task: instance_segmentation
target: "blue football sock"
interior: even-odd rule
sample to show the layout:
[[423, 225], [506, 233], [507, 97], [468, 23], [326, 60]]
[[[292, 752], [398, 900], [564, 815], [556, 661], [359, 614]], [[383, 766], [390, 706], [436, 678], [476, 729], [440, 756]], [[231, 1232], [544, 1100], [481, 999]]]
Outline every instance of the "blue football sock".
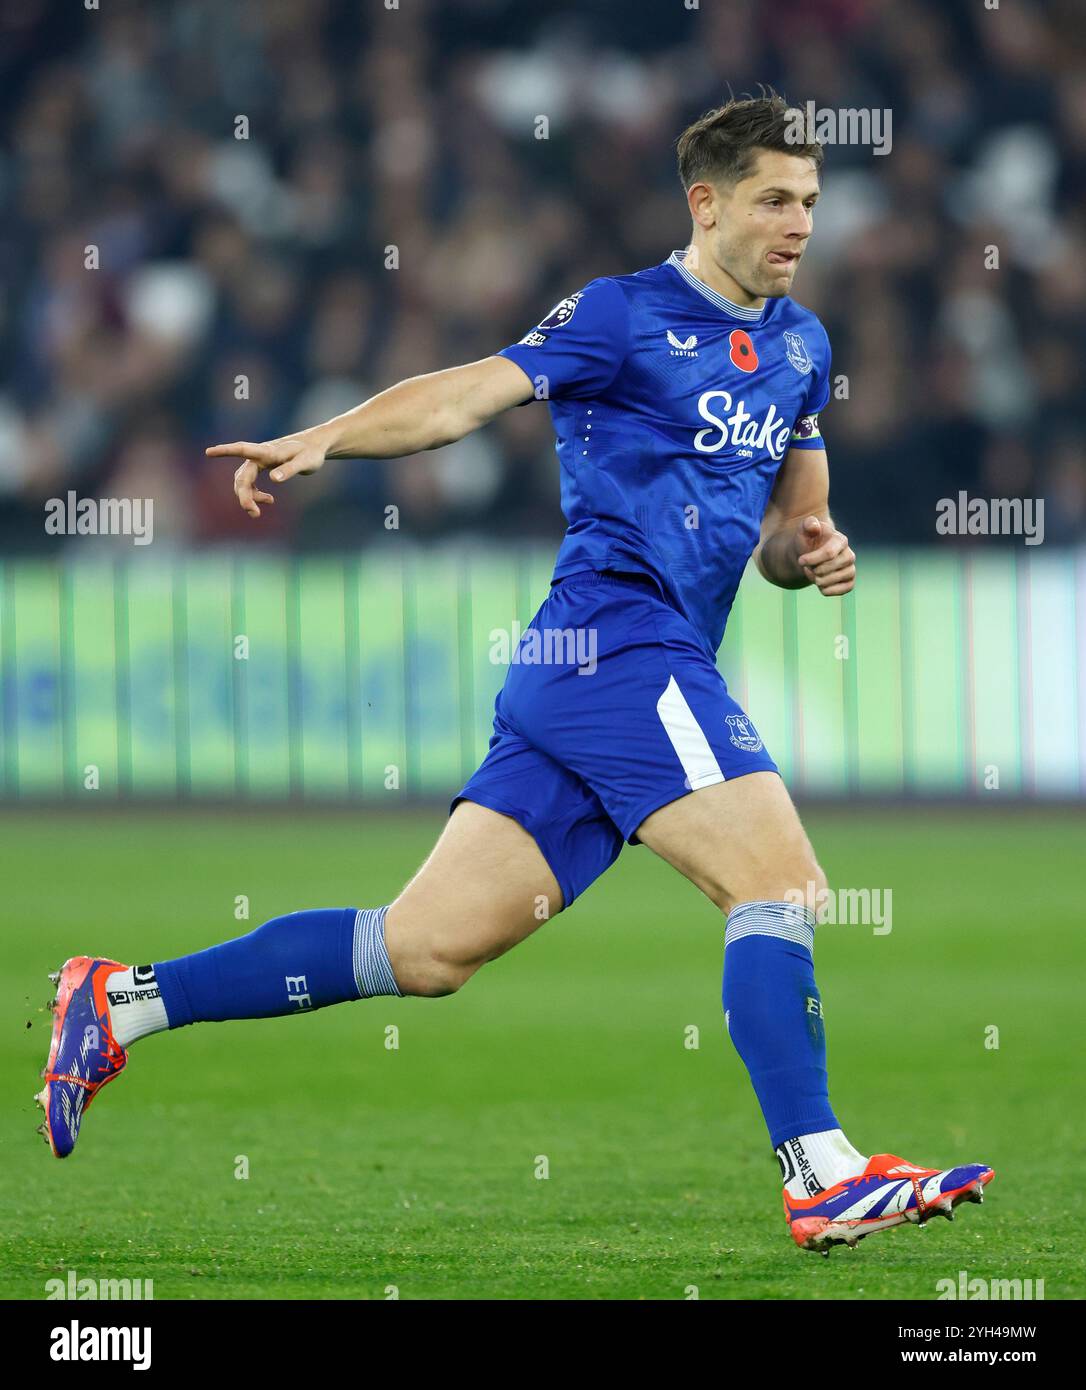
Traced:
[[736, 905], [726, 922], [723, 1002], [730, 1038], [746, 1066], [763, 1112], [774, 1149], [792, 1137], [840, 1128], [828, 1100], [825, 1035], [821, 1003], [813, 972], [814, 913], [804, 906], [782, 902], [758, 901]]
[[171, 1029], [196, 1022], [281, 1016], [375, 995], [400, 995], [384, 944], [384, 923], [387, 907], [376, 909], [318, 909], [297, 912], [270, 920], [246, 935], [177, 960], [156, 963], [154, 969]]

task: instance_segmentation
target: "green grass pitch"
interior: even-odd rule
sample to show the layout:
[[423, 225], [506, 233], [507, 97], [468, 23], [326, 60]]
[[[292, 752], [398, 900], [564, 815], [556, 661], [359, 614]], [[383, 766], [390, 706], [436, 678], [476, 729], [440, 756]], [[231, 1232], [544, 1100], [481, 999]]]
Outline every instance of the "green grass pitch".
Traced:
[[[304, 1298], [475, 1298], [670, 1299], [934, 1299], [945, 1277], [1043, 1279], [1046, 1299], [1083, 1297], [1081, 1174], [1084, 1144], [1081, 1029], [1085, 947], [1081, 910], [1082, 815], [1073, 812], [811, 810], [804, 819], [832, 883], [892, 890], [893, 931], [823, 926], [815, 951], [828, 1031], [832, 1099], [846, 1131], [864, 1152], [888, 1150], [927, 1164], [985, 1160], [998, 1170], [983, 1207], [962, 1206], [955, 1221], [892, 1230], [825, 1259], [797, 1251], [785, 1233], [776, 1168], [746, 1076], [725, 1035], [720, 1004], [722, 919], [696, 891], [643, 848], [625, 850], [618, 864], [577, 904], [448, 999], [363, 1001], [299, 1018], [195, 1027], [136, 1044], [128, 1072], [96, 1101], [73, 1157], [57, 1163], [33, 1131], [40, 1117], [32, 1101], [49, 1036], [47, 973], [69, 955], [95, 951], [138, 963], [195, 950], [295, 908], [387, 902], [429, 848], [441, 815], [225, 812], [5, 813], [0, 823], [6, 855], [3, 999], [8, 1045], [2, 1073], [0, 1295], [40, 1300], [53, 1277], [152, 1279], [155, 1299]], [[250, 896], [249, 924], [234, 919], [237, 894]], [[385, 1047], [388, 1026], [399, 1028], [399, 1049]], [[248, 1157], [249, 1178], [235, 1177], [238, 1155]]]

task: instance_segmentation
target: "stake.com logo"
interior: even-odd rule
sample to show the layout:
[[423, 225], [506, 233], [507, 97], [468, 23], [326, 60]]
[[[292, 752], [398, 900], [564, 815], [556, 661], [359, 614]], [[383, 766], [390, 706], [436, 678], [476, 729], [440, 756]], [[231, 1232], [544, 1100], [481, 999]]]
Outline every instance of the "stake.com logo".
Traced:
[[[704, 392], [698, 400], [698, 414], [712, 427], [697, 431], [694, 440], [695, 449], [703, 453], [716, 453], [727, 445], [755, 453], [766, 453], [775, 460], [783, 459], [792, 432], [792, 424], [783, 418], [772, 403], [761, 421], [751, 414], [742, 400], [736, 402], [729, 391], [721, 389]], [[709, 407], [716, 402], [720, 402], [717, 413]]]

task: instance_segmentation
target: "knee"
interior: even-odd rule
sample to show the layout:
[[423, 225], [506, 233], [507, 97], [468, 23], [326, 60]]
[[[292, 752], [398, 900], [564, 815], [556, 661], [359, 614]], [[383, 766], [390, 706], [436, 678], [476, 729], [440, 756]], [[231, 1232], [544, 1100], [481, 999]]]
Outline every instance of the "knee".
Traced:
[[471, 976], [482, 962], [472, 963], [452, 959], [435, 945], [428, 948], [422, 947], [416, 951], [395, 970], [398, 986], [403, 995], [436, 998], [456, 993]]
[[446, 930], [437, 932], [428, 921], [421, 920], [399, 901], [390, 909], [385, 925], [385, 943], [391, 967], [401, 994], [425, 997], [442, 997], [457, 992], [484, 961]]

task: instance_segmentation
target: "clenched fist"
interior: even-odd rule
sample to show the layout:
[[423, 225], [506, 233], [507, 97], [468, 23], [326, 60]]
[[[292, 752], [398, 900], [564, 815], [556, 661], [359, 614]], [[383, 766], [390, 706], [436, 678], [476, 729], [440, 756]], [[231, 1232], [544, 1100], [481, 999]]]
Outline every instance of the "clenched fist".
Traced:
[[849, 545], [847, 536], [837, 530], [831, 522], [822, 521], [814, 516], [808, 516], [797, 530], [795, 540], [797, 562], [804, 575], [827, 597], [848, 593], [854, 586], [856, 574], [855, 555]]

